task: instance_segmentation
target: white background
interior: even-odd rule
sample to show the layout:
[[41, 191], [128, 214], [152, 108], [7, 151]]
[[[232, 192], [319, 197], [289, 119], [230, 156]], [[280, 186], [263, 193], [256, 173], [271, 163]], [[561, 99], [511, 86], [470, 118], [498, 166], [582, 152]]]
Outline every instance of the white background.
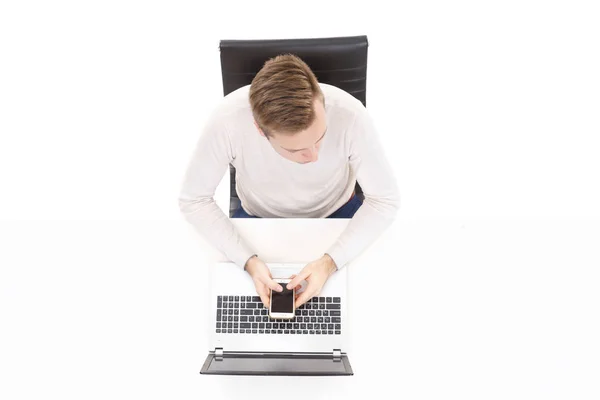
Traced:
[[[395, 2], [304, 1], [300, 2], [121, 2], [2, 1], [0, 11], [0, 398], [21, 399], [54, 395], [64, 398], [206, 398], [261, 398], [274, 392], [289, 398], [346, 398], [390, 391], [394, 399], [599, 398], [600, 278], [600, 138], [600, 11], [595, 1]], [[221, 39], [305, 38], [362, 35], [369, 37], [367, 102], [398, 178], [403, 203], [397, 222], [363, 256], [374, 268], [352, 271], [364, 286], [351, 289], [363, 295], [365, 312], [372, 310], [382, 289], [394, 289], [398, 304], [386, 305], [395, 316], [394, 333], [360, 331], [354, 339], [354, 377], [342, 379], [299, 379], [293, 387], [285, 379], [208, 377], [197, 374], [208, 349], [198, 338], [205, 329], [202, 307], [207, 257], [203, 242], [181, 218], [176, 200], [187, 163], [207, 115], [222, 94], [218, 44]]]

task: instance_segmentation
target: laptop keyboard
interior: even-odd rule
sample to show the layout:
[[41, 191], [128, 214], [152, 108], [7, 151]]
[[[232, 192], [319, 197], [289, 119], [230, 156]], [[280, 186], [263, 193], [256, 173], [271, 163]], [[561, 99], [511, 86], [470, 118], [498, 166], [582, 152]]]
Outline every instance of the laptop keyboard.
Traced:
[[306, 303], [296, 309], [294, 319], [271, 319], [267, 308], [265, 308], [258, 296], [244, 296], [225, 295], [217, 297], [216, 333], [237, 334], [281, 334], [304, 335], [341, 335], [341, 297], [314, 297]]

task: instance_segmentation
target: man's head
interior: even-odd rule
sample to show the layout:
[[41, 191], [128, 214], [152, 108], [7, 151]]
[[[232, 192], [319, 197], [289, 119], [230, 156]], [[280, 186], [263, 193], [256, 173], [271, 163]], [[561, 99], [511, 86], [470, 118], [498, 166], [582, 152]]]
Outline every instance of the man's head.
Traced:
[[268, 139], [271, 145], [280, 155], [289, 160], [300, 163], [317, 162], [319, 149], [324, 137], [327, 128], [324, 104], [324, 97], [314, 73], [310, 69], [299, 57], [291, 54], [277, 56], [267, 61], [252, 81], [249, 97], [256, 128], [261, 135]]

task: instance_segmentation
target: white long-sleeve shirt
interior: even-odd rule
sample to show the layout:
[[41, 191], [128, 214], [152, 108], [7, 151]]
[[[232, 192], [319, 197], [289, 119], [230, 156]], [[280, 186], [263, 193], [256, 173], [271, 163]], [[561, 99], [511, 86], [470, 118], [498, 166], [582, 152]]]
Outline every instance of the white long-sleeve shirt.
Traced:
[[185, 217], [205, 239], [241, 268], [255, 252], [238, 233], [226, 214], [214, 202], [215, 189], [231, 164], [236, 168], [236, 190], [245, 210], [254, 216], [276, 218], [325, 218], [350, 200], [357, 179], [363, 191], [365, 200], [338, 239], [327, 252], [335, 262], [338, 269], [344, 267], [370, 245], [394, 219], [400, 203], [396, 180], [385, 156], [371, 117], [361, 102], [348, 93], [332, 85], [320, 83], [325, 99], [327, 130], [322, 142], [317, 162], [302, 164], [283, 158], [256, 129], [248, 98], [250, 85], [242, 87], [224, 97], [211, 113], [198, 141], [184, 178], [179, 198], [180, 208]]

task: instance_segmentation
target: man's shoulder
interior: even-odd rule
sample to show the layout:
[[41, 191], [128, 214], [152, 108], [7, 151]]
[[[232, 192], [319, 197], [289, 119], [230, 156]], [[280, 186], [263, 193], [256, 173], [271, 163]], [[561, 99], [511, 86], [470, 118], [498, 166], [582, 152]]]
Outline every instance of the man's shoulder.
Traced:
[[246, 85], [235, 90], [220, 99], [216, 104], [212, 113], [224, 115], [231, 116], [231, 114], [250, 109], [250, 105], [248, 97], [250, 85]]
[[328, 84], [320, 83], [320, 85], [325, 97], [325, 104], [326, 112], [330, 115], [335, 115], [336, 120], [343, 121], [347, 124], [351, 124], [357, 115], [365, 114], [366, 110], [362, 102], [352, 95], [341, 88]]

